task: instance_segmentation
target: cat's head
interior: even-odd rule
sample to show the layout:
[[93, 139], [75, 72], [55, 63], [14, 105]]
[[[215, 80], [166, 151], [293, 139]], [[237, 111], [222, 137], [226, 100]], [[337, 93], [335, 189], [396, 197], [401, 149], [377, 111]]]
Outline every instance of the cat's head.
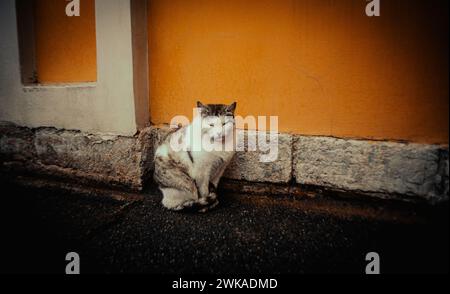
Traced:
[[211, 139], [218, 140], [222, 140], [227, 136], [232, 134], [234, 127], [234, 119], [237, 103], [235, 102], [230, 105], [218, 104], [209, 104], [205, 105], [200, 102], [197, 102], [197, 106], [200, 110], [201, 117], [202, 121], [202, 127], [203, 133], [207, 133]]

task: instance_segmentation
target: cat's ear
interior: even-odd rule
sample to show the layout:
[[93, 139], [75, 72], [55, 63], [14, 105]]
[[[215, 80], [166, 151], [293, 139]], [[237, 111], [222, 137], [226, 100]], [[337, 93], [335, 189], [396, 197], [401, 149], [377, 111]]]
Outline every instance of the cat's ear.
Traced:
[[237, 106], [237, 102], [235, 102], [233, 103], [227, 107], [227, 111], [233, 113], [235, 112]]
[[204, 105], [199, 101], [197, 101], [197, 108], [202, 108], [202, 109], [207, 107]]

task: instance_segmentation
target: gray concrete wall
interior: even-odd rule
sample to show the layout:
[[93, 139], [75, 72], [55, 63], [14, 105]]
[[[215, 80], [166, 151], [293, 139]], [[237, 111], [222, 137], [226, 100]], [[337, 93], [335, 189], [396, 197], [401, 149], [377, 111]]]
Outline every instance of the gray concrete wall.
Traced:
[[[448, 148], [444, 146], [340, 139], [325, 137], [316, 137], [280, 134], [278, 141], [278, 160], [267, 163], [260, 162], [261, 151], [252, 152], [247, 149], [237, 153], [223, 177], [237, 184], [231, 186], [235, 189], [258, 193], [295, 193], [311, 186], [334, 190], [354, 192], [382, 198], [391, 198], [416, 201], [440, 202], [448, 200], [448, 177], [449, 173]], [[154, 151], [168, 131], [168, 127], [148, 127], [135, 136], [117, 136], [94, 134], [50, 128], [29, 129], [3, 122], [0, 126], [0, 160], [2, 168], [18, 165], [26, 169], [34, 169], [55, 175], [62, 174], [68, 177], [90, 179], [110, 185], [120, 185], [139, 190], [152, 175]], [[240, 144], [245, 141], [241, 137]]]

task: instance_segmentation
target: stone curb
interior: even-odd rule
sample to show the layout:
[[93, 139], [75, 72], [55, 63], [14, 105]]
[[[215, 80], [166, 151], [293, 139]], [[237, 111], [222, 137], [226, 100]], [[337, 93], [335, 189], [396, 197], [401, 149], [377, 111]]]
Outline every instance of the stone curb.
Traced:
[[[257, 146], [245, 144], [249, 135], [258, 134], [258, 132], [244, 132], [239, 135], [238, 146], [245, 150], [237, 153], [224, 175], [225, 179], [250, 183], [245, 185], [247, 193], [254, 182], [255, 189], [262, 192], [262, 185], [274, 184], [288, 188], [276, 190], [289, 192], [311, 186], [346, 191], [377, 195], [381, 198], [399, 199], [399, 194], [409, 200], [413, 199], [437, 202], [448, 200], [449, 171], [448, 154], [448, 147], [432, 145], [346, 139], [280, 134], [276, 143], [278, 153], [277, 160], [265, 163], [260, 161], [261, 156], [269, 151], [248, 151]], [[136, 135], [131, 137], [99, 134], [88, 134], [77, 131], [60, 130], [52, 128], [30, 129], [3, 122], [0, 126], [0, 161], [3, 166], [20, 166], [22, 170], [29, 170], [54, 175], [59, 174], [115, 186], [122, 186], [135, 190], [142, 190], [144, 186], [152, 177], [154, 151], [169, 131], [168, 126], [153, 126], [143, 129]]]

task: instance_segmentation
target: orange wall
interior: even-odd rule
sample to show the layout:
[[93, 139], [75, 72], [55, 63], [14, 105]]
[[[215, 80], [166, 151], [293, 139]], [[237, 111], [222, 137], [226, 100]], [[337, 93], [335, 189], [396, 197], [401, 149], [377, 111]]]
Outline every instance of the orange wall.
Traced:
[[80, 17], [67, 17], [65, 13], [65, 8], [68, 3], [66, 0], [36, 0], [35, 5], [36, 62], [39, 83], [46, 83], [87, 82], [96, 81], [96, 45], [95, 22], [95, 0], [80, 0]]
[[403, 140], [428, 143], [448, 143], [448, 0], [418, 1], [394, 0], [382, 1], [382, 17], [370, 18], [365, 15], [366, 0], [171, 0], [151, 0], [149, 5], [150, 103], [151, 119], [153, 123], [167, 123], [175, 115], [191, 115], [195, 101], [199, 99], [206, 103], [227, 103], [237, 100], [239, 115], [278, 115], [281, 131], [312, 135]]

